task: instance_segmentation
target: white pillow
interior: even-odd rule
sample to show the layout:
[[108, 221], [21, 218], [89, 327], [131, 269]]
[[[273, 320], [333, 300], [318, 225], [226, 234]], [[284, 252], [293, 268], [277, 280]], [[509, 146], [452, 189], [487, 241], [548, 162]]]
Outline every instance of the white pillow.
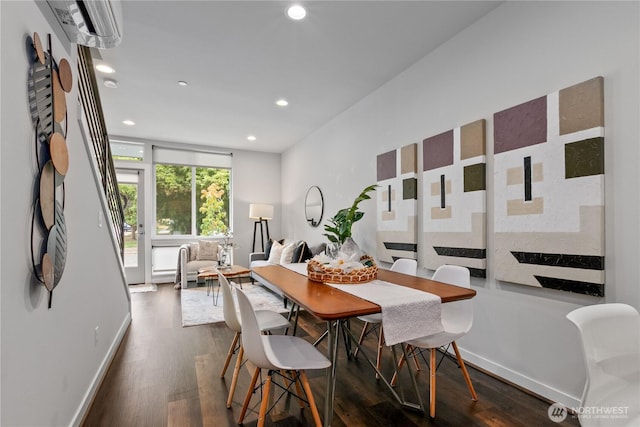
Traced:
[[207, 260], [218, 261], [218, 243], [214, 241], [200, 240], [198, 247], [197, 260]]
[[279, 261], [280, 264], [290, 264], [292, 260], [293, 256], [294, 249], [298, 246], [299, 242], [297, 241], [286, 243], [282, 251], [280, 260]]
[[273, 242], [270, 253], [269, 254], [268, 262], [271, 263], [275, 264], [279, 264], [284, 247], [284, 246], [277, 241], [273, 241]]

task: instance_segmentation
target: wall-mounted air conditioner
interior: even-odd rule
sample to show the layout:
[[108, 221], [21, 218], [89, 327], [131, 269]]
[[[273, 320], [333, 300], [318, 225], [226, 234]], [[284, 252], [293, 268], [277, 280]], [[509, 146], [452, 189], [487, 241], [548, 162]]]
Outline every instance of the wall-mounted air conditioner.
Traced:
[[122, 38], [122, 12], [120, 0], [46, 0], [71, 42], [95, 48], [111, 48], [117, 46]]

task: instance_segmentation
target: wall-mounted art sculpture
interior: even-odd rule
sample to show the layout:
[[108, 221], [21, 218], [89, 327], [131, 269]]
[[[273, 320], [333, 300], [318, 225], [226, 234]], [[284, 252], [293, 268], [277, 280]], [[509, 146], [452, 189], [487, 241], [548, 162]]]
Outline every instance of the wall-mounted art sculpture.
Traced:
[[494, 114], [494, 210], [496, 279], [510, 282], [604, 297], [604, 84], [602, 76], [592, 79]]
[[28, 88], [32, 119], [35, 127], [35, 147], [38, 175], [35, 189], [31, 231], [31, 249], [33, 273], [37, 280], [43, 284], [49, 292], [49, 308], [51, 307], [53, 290], [59, 283], [65, 267], [67, 248], [67, 235], [64, 211], [65, 193], [63, 184], [69, 168], [69, 160], [66, 140], [67, 112], [65, 93], [71, 91], [73, 84], [73, 74], [69, 63], [66, 59], [56, 62], [52, 54], [50, 34], [48, 38], [48, 49], [45, 51], [38, 33], [34, 33], [29, 54], [31, 61]]
[[377, 196], [377, 257], [380, 261], [392, 263], [399, 258], [417, 259], [417, 144], [414, 143], [395, 150], [384, 153], [377, 156], [377, 181], [378, 187]]
[[423, 143], [423, 171], [422, 175], [423, 201], [423, 232], [421, 257], [423, 266], [434, 270], [445, 263], [468, 267], [473, 277], [486, 277], [486, 120], [479, 120], [425, 139]]

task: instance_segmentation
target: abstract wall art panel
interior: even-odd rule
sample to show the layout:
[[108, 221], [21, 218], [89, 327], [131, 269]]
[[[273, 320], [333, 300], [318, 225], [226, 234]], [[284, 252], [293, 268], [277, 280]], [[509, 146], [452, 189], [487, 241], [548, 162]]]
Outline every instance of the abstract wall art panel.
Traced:
[[473, 277], [486, 277], [486, 120], [479, 120], [463, 126], [423, 140], [423, 211], [422, 262], [425, 267], [434, 270], [445, 263], [468, 267]]
[[376, 192], [377, 204], [377, 256], [378, 260], [391, 263], [400, 258], [407, 258], [416, 259], [417, 251], [417, 144], [411, 144], [401, 148], [384, 153], [377, 156], [377, 183], [379, 187]]
[[[494, 114], [494, 168], [495, 272], [496, 280], [604, 297], [605, 274], [604, 267], [604, 85], [602, 76], [592, 79], [498, 113]], [[544, 123], [544, 137], [541, 141], [541, 127]]]

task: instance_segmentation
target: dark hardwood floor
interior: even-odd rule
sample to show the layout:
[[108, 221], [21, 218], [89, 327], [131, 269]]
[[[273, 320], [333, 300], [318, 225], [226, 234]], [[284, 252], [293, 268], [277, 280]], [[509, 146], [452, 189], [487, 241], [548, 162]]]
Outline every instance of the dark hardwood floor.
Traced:
[[[233, 366], [227, 371], [226, 378], [220, 378], [220, 371], [233, 334], [223, 323], [182, 328], [181, 322], [180, 292], [168, 284], [158, 286], [157, 292], [132, 293], [132, 323], [85, 419], [83, 426], [153, 427], [160, 426], [235, 426], [250, 378], [247, 366], [242, 369], [232, 408], [226, 409], [226, 399]], [[361, 358], [348, 360], [342, 345], [338, 366], [333, 426], [524, 426], [557, 426], [547, 417], [548, 403], [470, 367], [470, 375], [478, 395], [478, 402], [472, 402], [461, 372], [452, 361], [445, 359], [438, 370], [436, 418], [432, 420], [428, 416], [400, 407], [383, 383], [376, 381], [371, 367]], [[267, 425], [283, 427], [312, 425], [310, 411], [299, 408], [296, 401], [284, 398], [267, 418]], [[302, 313], [297, 335], [307, 337], [311, 341], [324, 330], [324, 323]], [[322, 418], [325, 390], [325, 381], [323, 372], [309, 372], [310, 381]], [[428, 406], [428, 379], [426, 363], [422, 362], [422, 370], [417, 376], [423, 400]], [[244, 425], [256, 426], [257, 397], [252, 400], [252, 409], [246, 416]], [[406, 386], [407, 397], [411, 399], [410, 380], [405, 372], [400, 382]], [[392, 359], [390, 353], [384, 356], [386, 372], [391, 372]], [[561, 425], [580, 425], [571, 415]], [[354, 332], [360, 332], [362, 322], [352, 321]], [[374, 355], [373, 339], [369, 339], [369, 354]], [[324, 342], [319, 348], [327, 351]]]

